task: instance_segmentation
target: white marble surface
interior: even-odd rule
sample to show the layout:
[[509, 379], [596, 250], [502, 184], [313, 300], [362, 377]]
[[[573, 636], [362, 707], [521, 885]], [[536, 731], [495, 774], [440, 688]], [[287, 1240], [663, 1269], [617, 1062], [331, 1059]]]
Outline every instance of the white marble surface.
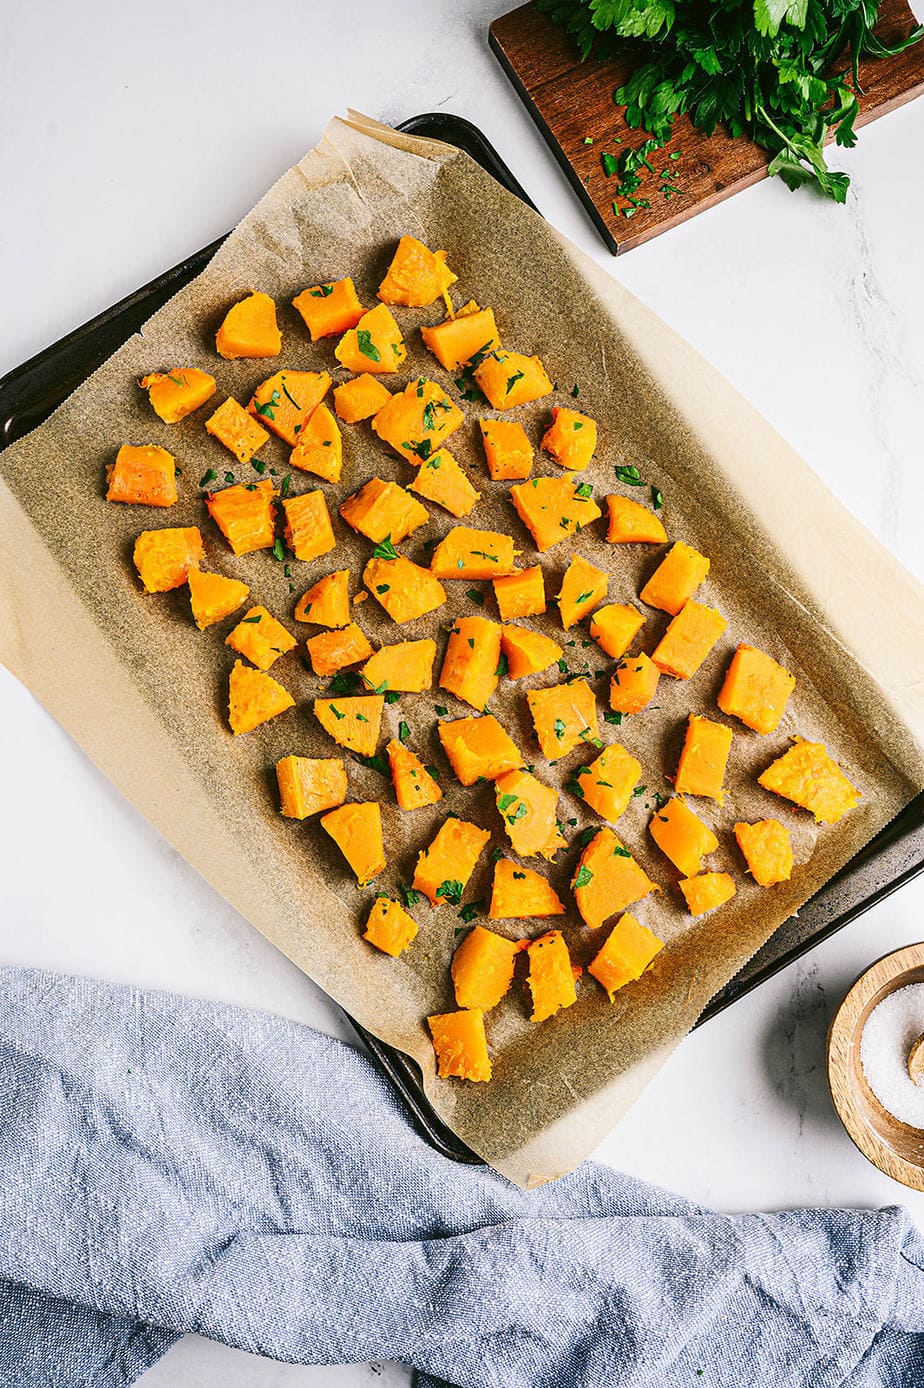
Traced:
[[[503, 0], [421, 0], [389, 7], [362, 0], [345, 7], [268, 0], [260, 8], [229, 0], [220, 9], [164, 3], [154, 11], [98, 0], [72, 7], [38, 1], [4, 8], [0, 20], [0, 184], [5, 192], [1, 233], [4, 309], [0, 323], [0, 374], [228, 228], [318, 136], [326, 118], [349, 104], [391, 122], [433, 108], [467, 116], [482, 127], [547, 216], [684, 334], [760, 408], [855, 512], [911, 567], [921, 573], [921, 421], [924, 416], [924, 187], [918, 175], [924, 103], [902, 109], [862, 133], [858, 150], [836, 156], [855, 178], [848, 207], [836, 209], [776, 183], [761, 185], [616, 262], [605, 252], [486, 46], [486, 27]], [[277, 1011], [345, 1036], [334, 1007], [202, 882], [121, 798], [26, 692], [0, 670], [0, 959], [164, 986]], [[920, 879], [689, 1038], [598, 1156], [726, 1211], [827, 1203], [873, 1206], [902, 1200], [924, 1224], [924, 1201], [880, 1176], [849, 1144], [829, 1104], [822, 1070], [826, 1021], [856, 973], [881, 953], [924, 936], [924, 879]], [[394, 1366], [296, 1368], [263, 1361], [190, 1337], [144, 1379], [151, 1388], [281, 1388], [404, 1384], [406, 1372]], [[54, 863], [48, 862], [47, 786], [55, 786]]]

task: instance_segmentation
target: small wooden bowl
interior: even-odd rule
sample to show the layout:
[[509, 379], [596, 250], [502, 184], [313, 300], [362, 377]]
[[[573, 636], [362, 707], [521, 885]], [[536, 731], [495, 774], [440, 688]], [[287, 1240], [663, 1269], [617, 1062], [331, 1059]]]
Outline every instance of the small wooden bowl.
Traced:
[[868, 1085], [860, 1061], [860, 1040], [865, 1023], [872, 1011], [886, 996], [907, 985], [924, 982], [924, 943], [904, 947], [880, 959], [861, 975], [847, 994], [834, 1017], [829, 1031], [827, 1049], [827, 1076], [834, 1106], [848, 1134], [861, 1152], [886, 1175], [912, 1189], [924, 1190], [924, 1131], [898, 1120], [885, 1110]]

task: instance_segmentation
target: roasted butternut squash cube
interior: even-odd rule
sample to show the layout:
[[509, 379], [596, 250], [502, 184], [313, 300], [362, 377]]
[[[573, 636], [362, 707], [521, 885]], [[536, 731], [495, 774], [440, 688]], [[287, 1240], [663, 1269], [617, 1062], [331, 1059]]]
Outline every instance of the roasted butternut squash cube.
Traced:
[[368, 659], [360, 672], [367, 686], [380, 694], [386, 691], [419, 692], [432, 688], [432, 673], [436, 650], [435, 642], [428, 637], [420, 640], [401, 642], [383, 646]]
[[133, 560], [145, 591], [149, 593], [170, 591], [186, 583], [191, 570], [198, 567], [205, 556], [200, 532], [196, 526], [144, 531], [136, 539], [133, 551]]
[[381, 811], [378, 802], [354, 802], [341, 805], [322, 816], [320, 824], [337, 845], [356, 877], [359, 888], [366, 886], [385, 869], [386, 863], [382, 830]]
[[303, 820], [309, 816], [337, 807], [345, 802], [348, 790], [347, 776], [342, 759], [316, 759], [291, 755], [277, 761], [276, 769], [280, 800], [280, 811], [283, 816]]
[[356, 623], [352, 622], [342, 629], [322, 632], [307, 640], [306, 646], [314, 673], [321, 678], [335, 674], [340, 670], [368, 659], [374, 652], [372, 645]]
[[548, 761], [555, 761], [566, 755], [584, 740], [595, 746], [599, 741], [599, 725], [594, 691], [585, 679], [527, 692], [527, 701], [542, 754]]
[[567, 946], [561, 931], [552, 930], [530, 942], [527, 948], [529, 967], [527, 980], [532, 998], [532, 1012], [530, 1020], [536, 1023], [546, 1020], [562, 1009], [571, 1006], [576, 1000], [576, 980]]
[[284, 531], [286, 542], [297, 559], [307, 562], [328, 553], [334, 549], [336, 542], [325, 498], [322, 491], [316, 490], [283, 500], [286, 521]]
[[264, 607], [259, 605], [251, 608], [227, 637], [224, 642], [262, 671], [267, 671], [280, 656], [295, 648], [297, 641]]
[[169, 372], [155, 372], [141, 378], [139, 385], [148, 392], [150, 404], [162, 421], [171, 425], [177, 423], [208, 401], [216, 391], [216, 382], [213, 376], [197, 368], [172, 368]]
[[510, 488], [510, 497], [520, 518], [531, 534], [537, 549], [542, 552], [581, 530], [598, 518], [602, 513], [593, 498], [590, 484], [576, 484], [568, 477], [536, 477]]
[[522, 758], [515, 744], [493, 715], [458, 719], [439, 723], [437, 729], [442, 746], [457, 778], [465, 786], [472, 786], [478, 779], [492, 780], [523, 765]]
[[403, 390], [392, 395], [375, 416], [372, 423], [373, 432], [386, 443], [405, 461], [413, 463], [424, 461], [445, 444], [446, 440], [463, 423], [463, 412], [438, 384], [420, 376]]
[[372, 557], [363, 570], [363, 582], [392, 619], [399, 624], [414, 620], [436, 609], [446, 602], [446, 592], [429, 570], [414, 563], [401, 554], [393, 559]]
[[249, 731], [294, 706], [295, 701], [286, 689], [268, 674], [245, 665], [239, 659], [233, 666], [229, 679], [229, 723], [233, 734], [239, 735]]
[[439, 449], [419, 465], [415, 481], [409, 484], [409, 490], [441, 506], [457, 519], [469, 514], [481, 496], [453, 455], [447, 449]]
[[398, 324], [385, 304], [380, 304], [373, 309], [362, 314], [355, 326], [346, 331], [335, 348], [335, 356], [342, 366], [353, 373], [390, 374], [399, 371], [407, 357], [406, 347]]
[[651, 701], [656, 693], [661, 671], [645, 653], [620, 660], [611, 679], [609, 700], [611, 709], [625, 716], [642, 711]]
[[581, 855], [572, 883], [576, 904], [583, 920], [592, 928], [600, 927], [608, 919], [658, 889], [610, 828], [601, 828], [585, 847]]
[[718, 848], [719, 840], [709, 827], [703, 823], [681, 798], [674, 797], [654, 812], [649, 824], [649, 832], [660, 849], [685, 877], [692, 877], [701, 872], [704, 858]]
[[247, 412], [260, 421], [262, 425], [291, 446], [296, 445], [310, 415], [321, 402], [331, 385], [331, 376], [326, 372], [287, 371], [276, 372], [258, 386], [247, 407]]
[[425, 345], [447, 371], [452, 371], [475, 360], [500, 347], [500, 341], [492, 308], [481, 309], [471, 300], [469, 305], [441, 323], [432, 327], [421, 327], [421, 335]]
[[411, 810], [438, 802], [442, 797], [442, 791], [435, 777], [430, 774], [418, 756], [396, 739], [391, 739], [386, 749], [388, 755], [397, 802], [401, 810]]
[[544, 614], [546, 607], [543, 574], [540, 566], [536, 565], [492, 580], [499, 613], [503, 622], [509, 622], [516, 618]]
[[606, 990], [612, 1003], [618, 989], [640, 977], [663, 947], [663, 942], [627, 911], [616, 923], [604, 944], [588, 967], [588, 971]]
[[392, 545], [397, 545], [430, 519], [426, 508], [397, 483], [373, 478], [356, 493], [346, 499], [339, 507], [340, 514], [355, 531], [362, 534], [376, 544], [389, 540]]
[[290, 455], [289, 462], [292, 467], [309, 472], [333, 483], [340, 481], [342, 466], [342, 437], [335, 418], [322, 402], [314, 408], [299, 433], [297, 442]]
[[398, 958], [412, 943], [418, 932], [417, 924], [409, 914], [396, 902], [382, 895], [375, 898], [366, 921], [364, 938], [382, 952]]
[[522, 424], [517, 421], [482, 419], [479, 423], [488, 471], [492, 480], [521, 480], [529, 477], [533, 466], [534, 452]]
[[550, 638], [525, 628], [506, 625], [501, 629], [501, 646], [508, 663], [508, 677], [514, 680], [542, 672], [562, 658], [562, 648]]
[[589, 628], [589, 635], [605, 653], [615, 659], [620, 659], [646, 621], [633, 605], [613, 603], [599, 608], [592, 616]]
[[353, 424], [372, 417], [392, 399], [391, 394], [381, 381], [369, 373], [365, 372], [348, 380], [334, 389], [333, 396], [336, 414], [344, 423]]
[[276, 494], [271, 481], [267, 479], [253, 484], [236, 484], [206, 495], [207, 510], [236, 556], [244, 555], [260, 549], [272, 547], [275, 540], [274, 528], [275, 510], [273, 499]]
[[510, 770], [495, 780], [495, 792], [497, 807], [514, 851], [522, 857], [540, 855], [551, 861], [559, 850], [567, 845], [556, 819], [558, 794], [525, 770]]
[[541, 446], [560, 466], [573, 471], [583, 470], [591, 461], [597, 445], [597, 426], [595, 421], [586, 415], [570, 408], [555, 406], [552, 411], [552, 420], [543, 437]]
[[364, 695], [352, 697], [315, 699], [313, 706], [314, 715], [337, 744], [361, 756], [374, 756], [378, 744], [384, 700], [382, 696]]
[[479, 710], [484, 709], [497, 687], [501, 648], [500, 642], [501, 630], [499, 625], [483, 617], [473, 616], [456, 619], [449, 636], [438, 685]]
[[675, 779], [675, 787], [678, 793], [713, 798], [720, 804], [724, 801], [724, 778], [732, 740], [732, 729], [699, 715], [690, 714], [688, 725]]
[[249, 358], [253, 359], [277, 356], [281, 352], [282, 339], [277, 323], [275, 301], [264, 292], [252, 291], [250, 295], [229, 309], [216, 335], [216, 350], [223, 359]]
[[590, 765], [577, 768], [573, 780], [580, 789], [583, 800], [594, 812], [610, 822], [615, 822], [625, 812], [642, 772], [641, 763], [616, 742], [608, 746]]
[[672, 621], [652, 654], [651, 659], [661, 672], [680, 679], [692, 678], [729, 625], [719, 611], [690, 599]]
[[564, 575], [558, 601], [562, 624], [567, 631], [584, 617], [607, 596], [609, 576], [579, 555], [574, 555]]
[[294, 613], [295, 620], [335, 628], [347, 626], [350, 620], [349, 585], [349, 570], [339, 570], [325, 576], [310, 588], [297, 603]]
[[710, 564], [709, 559], [679, 540], [671, 548], [642, 589], [640, 595], [642, 602], [676, 616], [708, 575]]
[[365, 311], [358, 298], [352, 278], [346, 277], [340, 280], [324, 283], [304, 289], [292, 302], [307, 326], [312, 342], [328, 336], [342, 334], [360, 323]]
[[727, 872], [709, 872], [679, 881], [679, 886], [685, 898], [690, 915], [695, 917], [706, 913], [722, 905], [736, 894], [735, 882]]
[[450, 904], [458, 904], [484, 847], [490, 838], [490, 833], [473, 824], [450, 816], [443, 823], [429, 847], [423, 849], [418, 856], [412, 887], [423, 894], [434, 906], [440, 900]]
[[230, 615], [240, 607], [249, 595], [249, 586], [241, 581], [213, 573], [204, 572], [196, 568], [190, 568], [187, 577], [192, 615], [199, 630], [203, 630]]
[[233, 454], [243, 464], [249, 463], [262, 446], [268, 441], [270, 434], [233, 398], [229, 396], [205, 422], [206, 431], [214, 437]]
[[428, 306], [447, 291], [457, 278], [446, 264], [446, 253], [441, 250], [433, 252], [414, 236], [403, 235], [400, 239], [392, 260], [377, 292], [379, 299], [388, 304], [415, 307]]
[[735, 837], [753, 878], [763, 888], [791, 879], [794, 860], [790, 836], [785, 827], [776, 819], [766, 819], [753, 823], [739, 822], [734, 825]]
[[492, 1072], [485, 1034], [483, 1012], [478, 1009], [468, 1009], [460, 1011], [431, 1016], [427, 1019], [437, 1060], [439, 1078], [455, 1077], [476, 1082], [485, 1082], [491, 1080]]
[[617, 494], [611, 494], [606, 497], [609, 520], [607, 539], [612, 544], [661, 543], [667, 542], [667, 533], [660, 518], [652, 511], [639, 502]]
[[496, 349], [481, 360], [472, 373], [475, 381], [493, 409], [502, 411], [526, 404], [550, 394], [553, 386], [539, 357]]
[[451, 972], [457, 1005], [462, 1008], [477, 1008], [485, 1012], [496, 1006], [508, 992], [512, 983], [516, 957], [520, 950], [519, 942], [510, 940], [480, 925], [475, 925], [455, 950], [451, 965]]
[[503, 858], [498, 860], [495, 866], [489, 914], [491, 919], [517, 919], [542, 918], [565, 913], [565, 907], [547, 879], [538, 872]]
[[857, 804], [861, 796], [827, 751], [823, 743], [799, 739], [786, 753], [771, 764], [758, 778], [758, 784], [812, 813], [817, 823], [836, 823]]
[[471, 580], [490, 579], [514, 572], [515, 552], [511, 536], [498, 532], [455, 526], [434, 549], [431, 559], [431, 572], [439, 579], [462, 579]]
[[717, 700], [719, 708], [726, 714], [736, 717], [752, 730], [764, 735], [771, 733], [777, 728], [785, 712], [788, 701], [795, 687], [795, 678], [781, 665], [764, 652], [745, 643], [740, 643], [733, 657]]
[[177, 501], [176, 460], [166, 449], [153, 445], [123, 445], [118, 450], [115, 461], [106, 468], [107, 487], [106, 496], [107, 501], [163, 507], [173, 506]]

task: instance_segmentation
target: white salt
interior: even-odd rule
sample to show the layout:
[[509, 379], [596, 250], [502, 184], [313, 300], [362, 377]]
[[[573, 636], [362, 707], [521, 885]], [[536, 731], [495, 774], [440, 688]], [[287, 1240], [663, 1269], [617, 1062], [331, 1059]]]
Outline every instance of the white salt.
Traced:
[[906, 1062], [912, 1045], [924, 1032], [924, 983], [916, 983], [894, 991], [875, 1007], [865, 1023], [860, 1042], [860, 1057], [863, 1070], [870, 1088], [884, 1108], [896, 1118], [914, 1127], [924, 1129], [924, 1084], [919, 1086], [910, 1078]]

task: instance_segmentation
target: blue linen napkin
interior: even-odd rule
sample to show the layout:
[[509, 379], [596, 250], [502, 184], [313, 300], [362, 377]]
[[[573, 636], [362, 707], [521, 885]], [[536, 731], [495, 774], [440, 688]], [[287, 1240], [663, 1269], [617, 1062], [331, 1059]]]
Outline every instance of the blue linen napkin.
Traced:
[[311, 1364], [393, 1359], [417, 1367], [419, 1388], [603, 1388], [666, 1388], [670, 1385], [903, 1388], [924, 1384], [924, 1243], [900, 1209], [723, 1217], [591, 1162], [555, 1184], [524, 1193], [487, 1168], [461, 1167], [435, 1154], [414, 1134], [394, 1095], [360, 1052], [300, 1025], [240, 1009], [36, 971], [0, 969], [0, 1382], [6, 1388], [119, 1388], [134, 1381], [186, 1331], [278, 1359]]

